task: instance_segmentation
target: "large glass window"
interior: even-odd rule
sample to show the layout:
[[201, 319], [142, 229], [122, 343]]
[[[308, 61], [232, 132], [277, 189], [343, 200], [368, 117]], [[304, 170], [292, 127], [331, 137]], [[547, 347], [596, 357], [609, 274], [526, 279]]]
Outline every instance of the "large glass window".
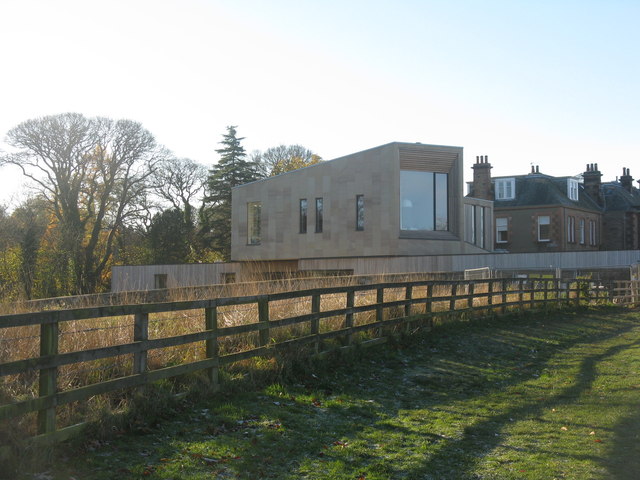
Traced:
[[323, 198], [316, 198], [315, 232], [320, 234], [323, 230]]
[[307, 226], [308, 204], [307, 199], [300, 199], [299, 206], [299, 233], [303, 234], [307, 232]]
[[250, 202], [247, 204], [248, 222], [247, 220], [248, 230], [248, 244], [253, 245], [260, 244], [261, 238], [261, 202]]
[[508, 218], [495, 218], [496, 230], [496, 243], [508, 243]]
[[538, 241], [545, 242], [550, 240], [550, 216], [538, 216]]
[[356, 231], [364, 231], [364, 195], [356, 195]]
[[400, 170], [400, 216], [401, 230], [410, 230], [414, 231], [427, 230], [448, 230], [448, 174], [429, 172]]

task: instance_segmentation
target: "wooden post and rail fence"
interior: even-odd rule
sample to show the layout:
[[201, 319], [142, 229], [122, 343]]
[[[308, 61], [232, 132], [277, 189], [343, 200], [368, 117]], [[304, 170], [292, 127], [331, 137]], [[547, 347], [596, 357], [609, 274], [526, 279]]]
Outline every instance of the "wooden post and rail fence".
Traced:
[[[227, 298], [146, 304], [108, 306], [5, 315], [0, 317], [0, 382], [12, 377], [37, 378], [30, 398], [19, 398], [0, 406], [0, 422], [36, 413], [35, 441], [50, 444], [70, 438], [79, 432], [85, 424], [59, 427], [56, 420], [58, 408], [72, 402], [80, 402], [112, 391], [140, 387], [153, 382], [202, 370], [215, 391], [220, 388], [220, 369], [230, 364], [255, 357], [271, 357], [284, 350], [298, 349], [307, 346], [310, 355], [322, 354], [332, 350], [360, 345], [367, 346], [386, 341], [389, 335], [432, 324], [434, 319], [445, 317], [494, 315], [516, 310], [600, 303], [614, 303], [633, 306], [640, 304], [640, 282], [617, 282], [596, 287], [588, 281], [574, 281], [564, 284], [558, 279], [488, 279], [456, 281], [397, 281], [365, 285], [351, 285]], [[127, 318], [125, 325], [133, 330], [128, 343], [76, 351], [59, 351], [61, 324], [108, 318]], [[60, 368], [100, 360], [107, 360], [129, 355], [131, 368], [127, 375], [63, 390], [58, 381]], [[161, 314], [176, 322], [181, 321], [177, 312], [190, 312], [202, 317], [200, 330], [180, 335], [161, 338], [149, 338], [149, 319]], [[150, 369], [148, 360], [151, 352], [188, 345], [200, 347], [200, 357], [193, 361]], [[39, 328], [39, 356], [8, 360], [17, 340], [6, 333], [23, 327]], [[221, 350], [221, 343], [240, 334], [257, 339], [242, 351]], [[219, 319], [233, 317], [233, 308], [253, 308], [257, 312], [252, 321], [238, 324]], [[287, 302], [304, 303], [307, 313], [288, 316]], [[283, 327], [292, 327], [289, 334], [279, 337], [274, 332]]]

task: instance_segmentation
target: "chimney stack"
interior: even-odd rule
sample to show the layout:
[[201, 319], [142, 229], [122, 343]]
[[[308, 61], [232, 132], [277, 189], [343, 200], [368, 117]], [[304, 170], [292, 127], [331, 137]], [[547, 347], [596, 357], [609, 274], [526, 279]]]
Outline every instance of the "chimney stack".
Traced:
[[623, 174], [620, 178], [620, 183], [622, 187], [630, 193], [632, 192], [633, 184], [633, 179], [630, 174], [630, 169], [628, 168], [623, 168]]
[[587, 164], [586, 170], [583, 174], [584, 186], [585, 191], [597, 204], [602, 206], [604, 202], [601, 191], [601, 179], [602, 175], [598, 168], [598, 163], [594, 164]]
[[484, 155], [485, 156], [476, 156], [476, 163], [472, 166], [473, 170], [473, 183], [471, 197], [489, 200], [493, 200], [493, 194], [490, 171], [492, 167], [488, 160], [488, 156]]

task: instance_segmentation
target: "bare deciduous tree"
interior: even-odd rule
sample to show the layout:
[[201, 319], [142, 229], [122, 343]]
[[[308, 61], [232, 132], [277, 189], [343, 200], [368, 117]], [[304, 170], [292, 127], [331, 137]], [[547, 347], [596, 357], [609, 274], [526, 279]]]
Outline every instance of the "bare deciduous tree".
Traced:
[[266, 177], [276, 175], [319, 163], [323, 159], [310, 150], [300, 145], [281, 145], [272, 147], [263, 152], [258, 151], [252, 153], [252, 160], [259, 165], [261, 174]]
[[88, 118], [76, 112], [33, 119], [23, 122], [8, 132], [6, 141], [18, 151], [2, 156], [0, 164], [15, 164], [37, 186], [55, 217], [59, 231], [60, 247], [68, 256], [67, 268], [73, 273], [73, 293], [87, 293], [95, 291], [112, 256], [114, 241], [120, 229], [144, 207], [140, 205], [149, 188], [148, 181], [157, 164], [168, 155], [166, 150], [158, 146], [152, 134], [139, 123], [128, 120], [115, 121], [102, 117]]

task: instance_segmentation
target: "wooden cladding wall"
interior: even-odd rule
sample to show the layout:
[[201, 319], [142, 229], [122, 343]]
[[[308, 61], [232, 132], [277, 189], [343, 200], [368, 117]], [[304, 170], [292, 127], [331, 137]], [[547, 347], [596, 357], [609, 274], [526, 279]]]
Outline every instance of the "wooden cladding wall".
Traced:
[[407, 146], [399, 146], [399, 153], [400, 169], [404, 170], [425, 171], [441, 173], [449, 173], [454, 166], [459, 155], [457, 151], [453, 151], [449, 149], [436, 149], [425, 151], [425, 148], [414, 148]]

